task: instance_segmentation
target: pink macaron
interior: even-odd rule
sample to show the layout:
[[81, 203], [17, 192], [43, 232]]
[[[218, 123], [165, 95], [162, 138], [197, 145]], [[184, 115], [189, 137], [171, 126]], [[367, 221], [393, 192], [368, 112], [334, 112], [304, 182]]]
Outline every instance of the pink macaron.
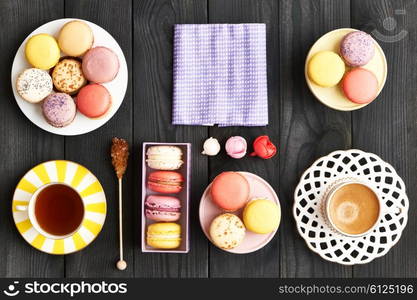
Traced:
[[160, 222], [174, 222], [179, 220], [181, 214], [180, 212], [181, 208], [181, 204], [178, 198], [167, 196], [151, 195], [146, 198], [145, 204], [145, 213], [146, 217], [152, 220]]
[[378, 91], [378, 81], [375, 75], [370, 71], [366, 69], [362, 68], [354, 68], [345, 75], [342, 81], [342, 88], [345, 95], [349, 100], [355, 103], [361, 104], [365, 104], [371, 102], [376, 98]]
[[119, 69], [119, 61], [117, 55], [113, 51], [108, 48], [104, 47], [96, 47], [89, 50], [85, 55], [82, 60], [82, 68], [84, 76], [90, 81], [96, 83], [103, 83], [111, 81], [115, 78], [118, 73]]
[[79, 92], [76, 99], [77, 108], [82, 114], [90, 118], [97, 118], [101, 117], [106, 114], [109, 109], [111, 105], [111, 96], [107, 89], [103, 86], [99, 84], [90, 84], [83, 87]]

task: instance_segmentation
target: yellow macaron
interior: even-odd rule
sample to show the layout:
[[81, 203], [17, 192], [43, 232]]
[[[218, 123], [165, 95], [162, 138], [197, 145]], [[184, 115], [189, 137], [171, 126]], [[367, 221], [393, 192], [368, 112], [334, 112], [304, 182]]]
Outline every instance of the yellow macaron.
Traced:
[[279, 208], [277, 204], [267, 199], [261, 198], [257, 198], [259, 199], [254, 199], [249, 202], [244, 209], [243, 214], [243, 221], [247, 229], [251, 231], [256, 233], [263, 234], [270, 233], [274, 231], [278, 228], [280, 223], [281, 213]]
[[337, 85], [343, 77], [345, 70], [345, 66], [344, 62], [340, 56], [334, 52], [330, 51], [320, 51], [313, 56], [310, 60], [308, 64], [308, 75], [311, 80], [318, 85], [325, 87], [331, 87]]
[[28, 61], [33, 67], [40, 69], [47, 70], [55, 66], [58, 62], [60, 58], [60, 50], [55, 38], [50, 35], [41, 33], [33, 36], [27, 41], [25, 49], [25, 54]]
[[181, 225], [174, 223], [155, 223], [148, 226], [147, 235], [147, 244], [153, 248], [164, 249], [174, 249], [179, 247], [181, 243]]

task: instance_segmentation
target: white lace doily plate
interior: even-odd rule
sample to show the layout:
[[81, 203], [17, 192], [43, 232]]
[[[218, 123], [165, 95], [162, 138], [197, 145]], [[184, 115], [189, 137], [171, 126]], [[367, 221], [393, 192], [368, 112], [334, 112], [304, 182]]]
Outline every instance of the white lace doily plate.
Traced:
[[[409, 203], [404, 182], [398, 175], [393, 167], [374, 154], [364, 152], [360, 150], [348, 150], [346, 151], [336, 151], [319, 159], [309, 168], [304, 172], [294, 194], [294, 200], [293, 214], [295, 218], [298, 231], [305, 240], [309, 248], [326, 260], [346, 265], [362, 264], [367, 263], [378, 257], [385, 255], [399, 240], [407, 221]], [[379, 223], [374, 230], [362, 237], [348, 237], [336, 232], [327, 224], [326, 219], [322, 212], [323, 195], [329, 186], [341, 177], [354, 177], [374, 187], [381, 196], [384, 213]]]

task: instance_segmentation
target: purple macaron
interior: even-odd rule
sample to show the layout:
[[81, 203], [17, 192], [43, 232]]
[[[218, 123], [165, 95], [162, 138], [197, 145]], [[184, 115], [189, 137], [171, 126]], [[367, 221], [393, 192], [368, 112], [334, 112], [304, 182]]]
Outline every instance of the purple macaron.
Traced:
[[181, 204], [178, 198], [167, 196], [151, 195], [146, 198], [145, 204], [145, 213], [146, 217], [152, 220], [156, 221], [169, 222], [173, 222], [179, 220], [181, 214], [180, 212], [181, 208]]
[[340, 53], [347, 65], [353, 67], [357, 67], [366, 65], [373, 57], [375, 53], [375, 46], [373, 38], [368, 34], [362, 31], [356, 31], [348, 34], [344, 37], [341, 43], [340, 49]]
[[42, 111], [45, 118], [47, 122], [51, 125], [55, 127], [64, 127], [70, 124], [74, 120], [76, 113], [76, 106], [74, 101], [70, 95], [63, 93], [55, 93], [48, 96], [44, 101], [42, 105]]

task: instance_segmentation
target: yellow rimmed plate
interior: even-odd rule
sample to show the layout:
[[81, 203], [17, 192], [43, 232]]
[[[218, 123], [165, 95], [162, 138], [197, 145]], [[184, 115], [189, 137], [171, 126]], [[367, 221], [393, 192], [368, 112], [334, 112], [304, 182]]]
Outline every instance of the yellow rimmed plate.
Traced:
[[[328, 50], [339, 54], [340, 43], [345, 35], [358, 30], [350, 28], [341, 28], [328, 32], [317, 40], [311, 48], [307, 56], [305, 64], [305, 76], [308, 87], [316, 98], [325, 105], [333, 109], [341, 111], [351, 111], [359, 109], [369, 104], [359, 104], [352, 102], [346, 98], [339, 84], [333, 87], [322, 87], [311, 81], [308, 75], [308, 63], [311, 57], [318, 52]], [[387, 76], [387, 63], [385, 55], [382, 49], [374, 39], [375, 47], [375, 54], [369, 63], [361, 67], [369, 70], [374, 73], [377, 78], [379, 85], [379, 87], [377, 95], [379, 95], [385, 84]], [[346, 72], [350, 69], [346, 64]]]
[[[58, 255], [67, 254], [79, 251], [87, 246], [97, 237], [103, 226], [106, 215], [106, 200], [104, 191], [98, 179], [85, 167], [74, 162], [63, 160], [55, 160], [42, 163], [36, 166], [27, 172], [20, 181], [17, 186], [13, 197], [12, 208], [13, 218], [18, 231], [27, 242], [35, 248], [46, 253]], [[85, 205], [85, 213], [83, 221], [78, 231], [71, 236], [64, 239], [50, 239], [39, 233], [32, 225], [29, 219], [27, 211], [18, 211], [15, 205], [26, 205], [29, 201], [33, 193], [40, 187], [47, 183], [66, 183], [79, 192]]]

